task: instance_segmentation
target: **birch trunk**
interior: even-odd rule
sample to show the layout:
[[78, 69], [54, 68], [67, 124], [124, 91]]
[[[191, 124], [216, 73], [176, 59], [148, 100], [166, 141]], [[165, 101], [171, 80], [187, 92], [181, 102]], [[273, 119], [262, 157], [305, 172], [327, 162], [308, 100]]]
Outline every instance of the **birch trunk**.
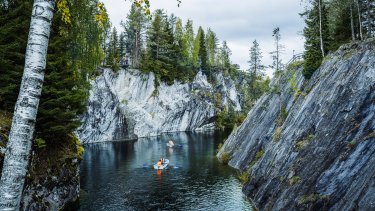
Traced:
[[363, 40], [362, 23], [360, 9], [360, 7], [359, 0], [356, 0], [357, 7], [358, 19], [359, 28], [360, 40]]
[[352, 41], [355, 41], [355, 36], [354, 27], [353, 12], [353, 5], [351, 1], [350, 3], [350, 13], [351, 29]]
[[19, 95], [16, 104], [10, 133], [4, 161], [0, 184], [0, 210], [19, 210], [25, 178], [27, 171], [28, 162], [32, 141], [38, 106], [43, 84], [50, 28], [54, 10], [54, 0], [35, 0], [31, 17], [31, 21], [25, 59], [25, 65]]
[[324, 46], [323, 42], [322, 27], [322, 15], [321, 4], [321, 0], [318, 0], [319, 17], [319, 26], [320, 40], [320, 44], [322, 55], [322, 57], [325, 57]]
[[372, 29], [371, 14], [371, 1], [368, 0], [367, 3], [367, 18], [366, 16], [368, 27], [368, 38], [372, 37]]

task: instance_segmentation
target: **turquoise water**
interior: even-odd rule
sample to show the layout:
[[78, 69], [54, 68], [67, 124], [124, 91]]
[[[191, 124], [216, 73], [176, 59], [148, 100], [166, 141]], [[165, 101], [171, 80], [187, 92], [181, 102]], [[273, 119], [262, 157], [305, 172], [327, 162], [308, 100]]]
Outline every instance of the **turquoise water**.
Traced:
[[[81, 187], [80, 210], [251, 210], [251, 206], [244, 196], [241, 191], [241, 185], [236, 177], [236, 172], [228, 166], [220, 165], [215, 156], [217, 147], [226, 137], [225, 133], [214, 132], [210, 133], [184, 133], [166, 134], [160, 137], [130, 141], [93, 144], [85, 146], [84, 158], [81, 164]], [[169, 169], [155, 171], [152, 166], [161, 156], [170, 159]], [[174, 148], [168, 148], [166, 144], [171, 138], [178, 146]]]

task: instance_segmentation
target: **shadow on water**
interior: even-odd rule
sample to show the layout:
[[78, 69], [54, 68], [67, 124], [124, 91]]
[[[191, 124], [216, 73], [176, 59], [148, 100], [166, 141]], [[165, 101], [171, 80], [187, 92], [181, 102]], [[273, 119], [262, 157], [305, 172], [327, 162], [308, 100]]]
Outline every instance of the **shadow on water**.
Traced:
[[[113, 142], [87, 145], [85, 151], [84, 158], [81, 164], [81, 184], [82, 192], [80, 200], [80, 210], [86, 210], [251, 210], [251, 205], [244, 197], [241, 191], [241, 185], [235, 177], [235, 171], [227, 166], [220, 165], [215, 156], [218, 144], [224, 140], [228, 134], [217, 132], [209, 133], [182, 133], [164, 134], [158, 137], [140, 139], [136, 141]], [[161, 171], [154, 170], [151, 166], [162, 157], [169, 159], [170, 163], [169, 168]], [[173, 149], [165, 145], [170, 139], [174, 141], [176, 145]]]

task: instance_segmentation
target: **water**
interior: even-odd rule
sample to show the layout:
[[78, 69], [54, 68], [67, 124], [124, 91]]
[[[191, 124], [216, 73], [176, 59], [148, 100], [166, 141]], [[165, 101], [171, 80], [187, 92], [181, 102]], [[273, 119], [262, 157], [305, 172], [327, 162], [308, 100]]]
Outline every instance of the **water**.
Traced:
[[[181, 133], [164, 135], [160, 137], [133, 141], [117, 142], [94, 144], [85, 147], [84, 159], [81, 164], [81, 187], [80, 210], [86, 210], [251, 210], [251, 206], [241, 191], [241, 185], [236, 177], [236, 172], [228, 166], [221, 165], [215, 157], [217, 146], [227, 135], [216, 132], [203, 134]], [[168, 169], [160, 171], [154, 170], [151, 166], [162, 156], [170, 160], [170, 165]], [[181, 147], [169, 148], [165, 145], [170, 138]]]

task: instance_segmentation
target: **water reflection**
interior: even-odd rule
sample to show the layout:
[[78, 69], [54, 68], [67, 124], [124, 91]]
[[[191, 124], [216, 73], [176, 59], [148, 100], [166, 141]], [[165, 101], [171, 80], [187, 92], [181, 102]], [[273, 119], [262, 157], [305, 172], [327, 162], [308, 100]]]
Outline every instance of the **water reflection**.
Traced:
[[[83, 191], [80, 204], [80, 210], [203, 210], [250, 210], [250, 205], [241, 192], [241, 186], [235, 177], [233, 170], [226, 166], [219, 165], [215, 157], [216, 147], [226, 137], [224, 133], [184, 133], [166, 134], [162, 136], [134, 141], [93, 144], [86, 147], [84, 158], [81, 165], [81, 183]], [[160, 171], [153, 170], [152, 166], [161, 156], [170, 160], [170, 165], [168, 169]], [[171, 138], [177, 146], [171, 149], [166, 144]]]

